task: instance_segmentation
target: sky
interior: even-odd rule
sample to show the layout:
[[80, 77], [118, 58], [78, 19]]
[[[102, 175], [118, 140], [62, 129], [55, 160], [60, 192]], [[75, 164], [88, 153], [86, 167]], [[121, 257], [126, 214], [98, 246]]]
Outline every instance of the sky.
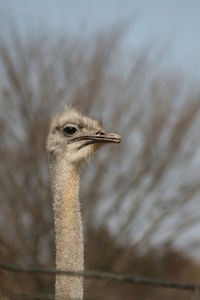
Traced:
[[24, 31], [39, 30], [37, 31], [47, 30], [54, 34], [62, 33], [66, 31], [72, 34], [82, 34], [108, 28], [121, 21], [131, 20], [132, 24], [129, 31], [128, 40], [129, 47], [135, 46], [140, 47], [146, 43], [153, 42], [159, 48], [165, 47], [169, 63], [173, 65], [182, 67], [191, 74], [200, 75], [200, 36], [199, 32], [200, 26], [200, 0], [194, 0], [106, 0], [42, 0], [0, 0], [0, 18], [1, 32], [6, 30], [8, 23], [12, 20], [20, 30]]
[[38, 31], [48, 31], [53, 35], [63, 34], [65, 32], [69, 32], [73, 35], [83, 34], [111, 28], [120, 21], [133, 20], [129, 30], [127, 47], [141, 47], [147, 43], [153, 42], [154, 46], [166, 49], [167, 62], [172, 66], [179, 66], [185, 70], [189, 75], [193, 75], [200, 79], [200, 0], [0, 0], [0, 34], [7, 31], [8, 25], [12, 23], [16, 25], [19, 30], [23, 32]]

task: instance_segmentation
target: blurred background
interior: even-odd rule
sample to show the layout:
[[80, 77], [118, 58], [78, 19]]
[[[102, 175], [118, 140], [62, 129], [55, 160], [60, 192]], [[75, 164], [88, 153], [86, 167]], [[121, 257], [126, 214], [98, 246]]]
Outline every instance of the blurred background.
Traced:
[[[183, 0], [167, 1], [112, 0], [108, 1], [86, 0], [28, 1], [0, 0], [0, 195], [0, 263], [18, 263], [23, 266], [32, 266], [54, 267], [54, 229], [45, 145], [49, 119], [58, 106], [64, 103], [71, 103], [83, 112], [101, 119], [108, 130], [120, 133], [123, 137], [122, 143], [117, 147], [111, 145], [102, 149], [82, 171], [80, 196], [84, 221], [86, 270], [96, 270], [128, 273], [139, 276], [155, 277], [179, 281], [200, 282], [200, 95], [200, 2]], [[191, 292], [170, 290], [91, 280], [85, 280], [85, 299], [95, 300], [146, 299], [195, 299]], [[0, 283], [3, 293], [21, 292], [28, 293], [54, 293], [54, 278], [37, 275], [17, 275], [0, 274]]]

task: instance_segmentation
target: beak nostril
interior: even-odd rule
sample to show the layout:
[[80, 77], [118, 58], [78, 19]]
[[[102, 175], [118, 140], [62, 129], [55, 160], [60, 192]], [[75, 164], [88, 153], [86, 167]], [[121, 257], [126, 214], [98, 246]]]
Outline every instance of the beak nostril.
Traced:
[[105, 132], [101, 131], [97, 131], [96, 134], [97, 135], [105, 135]]

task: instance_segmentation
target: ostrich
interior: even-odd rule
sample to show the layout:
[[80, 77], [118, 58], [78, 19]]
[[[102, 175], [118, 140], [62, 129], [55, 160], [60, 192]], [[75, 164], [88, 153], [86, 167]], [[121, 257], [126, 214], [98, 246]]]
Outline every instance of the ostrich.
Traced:
[[[47, 143], [53, 198], [54, 219], [55, 225], [56, 259], [56, 268], [59, 269], [73, 271], [84, 271], [84, 257], [83, 234], [80, 207], [78, 198], [79, 192], [79, 174], [80, 166], [101, 146], [108, 143], [120, 143], [121, 139], [119, 135], [113, 133], [109, 133], [104, 130], [98, 121], [92, 119], [82, 115], [73, 108], [65, 106], [62, 111], [56, 114], [51, 123]], [[56, 299], [64, 296], [68, 299], [83, 299], [83, 279], [80, 277], [57, 276], [55, 289]]]

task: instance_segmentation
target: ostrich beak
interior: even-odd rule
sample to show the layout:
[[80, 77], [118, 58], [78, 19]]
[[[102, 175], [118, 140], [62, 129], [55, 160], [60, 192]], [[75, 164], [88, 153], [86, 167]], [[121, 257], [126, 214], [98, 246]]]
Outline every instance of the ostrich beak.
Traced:
[[99, 131], [93, 134], [86, 135], [86, 134], [78, 136], [79, 137], [75, 137], [70, 141], [79, 141], [83, 140], [87, 141], [87, 146], [88, 144], [103, 143], [115, 143], [117, 144], [121, 142], [121, 136], [115, 133], [111, 133], [103, 131]]
[[96, 140], [97, 142], [108, 143], [120, 143], [121, 141], [121, 136], [115, 133], [104, 132], [100, 132], [98, 135], [98, 132], [94, 138], [94, 142]]

